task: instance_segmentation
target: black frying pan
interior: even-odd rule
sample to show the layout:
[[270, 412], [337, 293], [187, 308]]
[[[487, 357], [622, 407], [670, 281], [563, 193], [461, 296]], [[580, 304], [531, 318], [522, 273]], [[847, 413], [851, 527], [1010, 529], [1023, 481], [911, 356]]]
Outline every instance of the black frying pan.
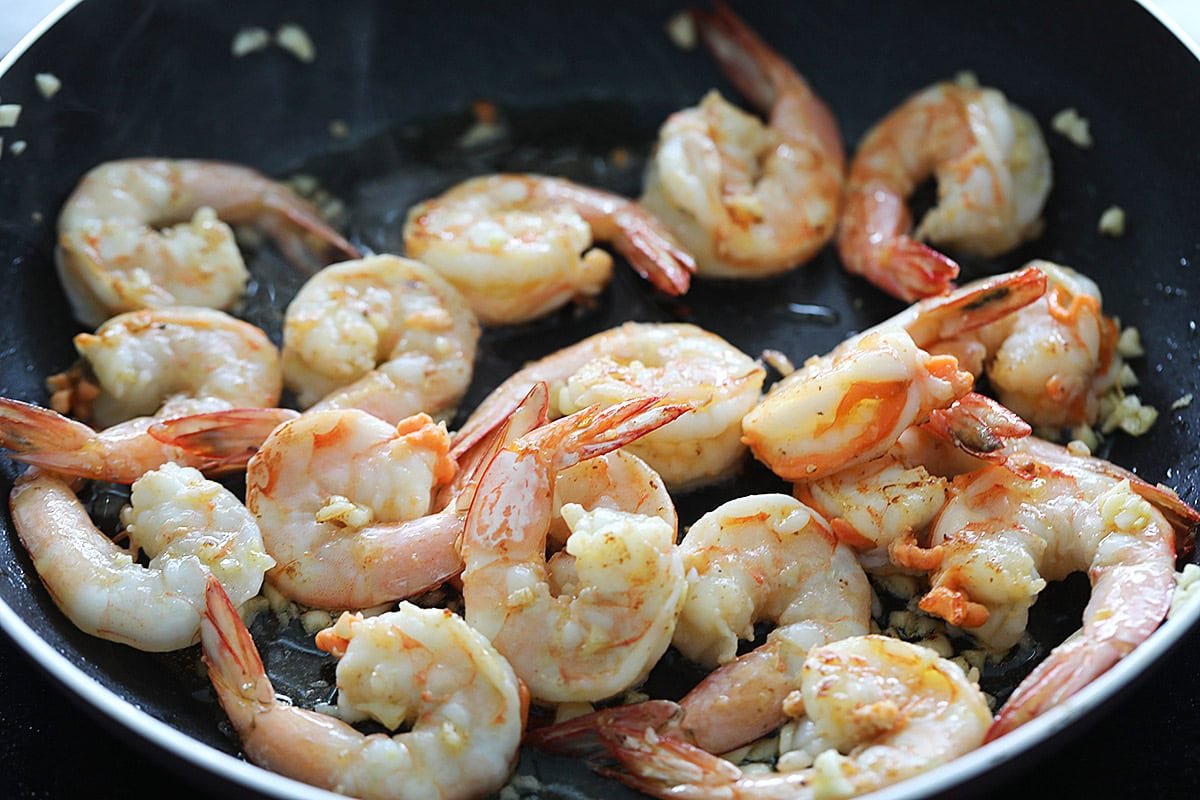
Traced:
[[[595, 158], [620, 145], [642, 155], [663, 118], [715, 86], [737, 97], [703, 52], [680, 52], [663, 35], [663, 22], [681, 6], [666, 1], [553, 7], [536, 1], [449, 9], [446, 3], [326, 2], [90, 0], [69, 11], [0, 74], [0, 99], [24, 105], [18, 128], [4, 136], [29, 142], [25, 153], [0, 159], [1, 395], [44, 403], [43, 378], [73, 361], [70, 336], [83, 328], [72, 320], [51, 265], [54, 214], [79, 177], [97, 162], [128, 156], [220, 158], [249, 164], [275, 176], [311, 171], [350, 203], [349, 234], [374, 250], [398, 247], [400, 214], [409, 203], [470, 172], [502, 168], [550, 170], [636, 194], [637, 170], [600, 169]], [[1091, 120], [1096, 146], [1084, 151], [1047, 131], [1056, 177], [1042, 238], [1001, 259], [966, 261], [966, 277], [1013, 268], [1036, 256], [1077, 266], [1101, 283], [1108, 311], [1140, 328], [1149, 353], [1138, 365], [1143, 399], [1164, 413], [1146, 437], [1114, 437], [1108, 456], [1200, 503], [1200, 404], [1169, 411], [1173, 399], [1200, 390], [1198, 250], [1200, 67], [1194, 54], [1136, 3], [1002, 2], [746, 4], [743, 15], [802, 70], [834, 110], [850, 148], [873, 122], [910, 92], [967, 68], [1032, 112], [1044, 126], [1062, 107], [1075, 106]], [[242, 763], [196, 668], [196, 652], [154, 657], [84, 636], [60, 615], [37, 580], [6, 519], [0, 542], [0, 623], [12, 641], [3, 641], [0, 795], [119, 795], [162, 790], [308, 796], [308, 791]], [[1115, 786], [1165, 795], [1200, 784], [1193, 760], [1197, 657], [1185, 643], [1198, 611], [1193, 608], [1064, 707], [1000, 742], [886, 794], [907, 797], [975, 790], [1096, 792]], [[520, 362], [624, 319], [694, 319], [754, 354], [769, 346], [801, 359], [898, 310], [899, 305], [841, 271], [831, 250], [787, 277], [750, 285], [700, 281], [681, 302], [656, 296], [623, 272], [594, 309], [486, 335], [470, 405]], [[317, 60], [306, 66], [277, 48], [235, 60], [228, 50], [238, 28], [287, 22], [304, 25], [316, 42]], [[468, 124], [467, 105], [480, 97], [496, 102], [514, 124], [513, 146], [465, 155], [447, 144]], [[541, 774], [558, 796], [618, 797], [624, 790], [569, 762], [526, 759], [522, 768]], [[767, 486], [770, 479], [752, 466], [736, 483], [680, 499], [685, 523], [730, 495]], [[1080, 600], [1077, 582], [1047, 594], [1043, 623], [1050, 637], [1069, 629]], [[1096, 219], [1113, 202], [1128, 209], [1130, 228], [1119, 240], [1097, 235]], [[57, 73], [65, 88], [50, 101], [36, 94], [34, 74]], [[279, 255], [263, 251], [251, 268], [279, 271]], [[789, 302], [825, 306], [831, 314], [794, 314]], [[350, 137], [331, 139], [329, 123], [345, 121]], [[679, 690], [679, 675], [656, 677], [664, 691]], [[4, 492], [18, 471], [5, 461], [0, 471]], [[46, 688], [46, 675], [75, 705]], [[1062, 750], [1072, 733], [1085, 737]]]

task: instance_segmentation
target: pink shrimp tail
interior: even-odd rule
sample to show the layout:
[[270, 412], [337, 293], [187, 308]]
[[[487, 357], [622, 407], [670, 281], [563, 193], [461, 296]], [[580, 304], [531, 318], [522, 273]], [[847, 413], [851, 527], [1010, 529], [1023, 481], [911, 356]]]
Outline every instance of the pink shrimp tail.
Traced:
[[615, 222], [621, 234], [613, 243], [638, 274], [662, 292], [674, 296], [686, 294], [690, 286], [691, 276], [696, 272], [696, 263], [692, 255], [682, 248], [669, 233], [644, 213], [618, 213]]
[[201, 470], [209, 473], [243, 469], [267, 438], [278, 426], [299, 416], [297, 411], [281, 408], [245, 408], [202, 413], [164, 420], [151, 426], [147, 431], [153, 438], [210, 462]]
[[662, 798], [705, 798], [719, 796], [731, 796], [734, 785], [742, 776], [741, 771], [731, 763], [700, 748], [669, 737], [660, 737], [643, 728], [615, 726], [601, 730], [601, 735], [610, 756], [620, 764], [621, 770], [603, 769], [602, 773], [647, 794]]
[[682, 710], [678, 704], [665, 700], [650, 700], [644, 702], [602, 709], [558, 723], [531, 730], [526, 733], [524, 743], [541, 751], [557, 756], [592, 759], [605, 755], [608, 751], [608, 744], [602, 735], [603, 731], [612, 728], [626, 728], [636, 730], [659, 729], [681, 716]]
[[694, 408], [686, 403], [660, 404], [662, 397], [646, 396], [625, 401], [606, 407], [596, 404], [550, 423], [534, 433], [540, 440], [551, 441], [557, 440], [565, 443], [558, 450], [555, 465], [556, 471], [616, 450], [665, 425]]
[[1016, 414], [992, 399], [971, 391], [945, 409], [936, 409], [931, 412], [929, 420], [922, 427], [974, 457], [996, 461], [1003, 461], [1008, 459], [1004, 449], [1011, 441], [1032, 435], [1032, 427]]
[[268, 706], [274, 702], [275, 695], [252, 637], [224, 589], [216, 578], [210, 575], [206, 582], [206, 607], [201, 622], [201, 640], [204, 662], [220, 703], [237, 729], [247, 713], [243, 705], [247, 701], [260, 706]]
[[906, 302], [910, 302], [951, 291], [960, 269], [956, 262], [931, 247], [908, 236], [898, 236], [887, 249], [887, 255], [874, 270], [862, 272], [863, 277], [890, 294]]
[[31, 404], [0, 397], [0, 447], [11, 451], [7, 457], [21, 462], [44, 467], [51, 470], [67, 466], [71, 454], [84, 448], [97, 435], [89, 426], [48, 409]]

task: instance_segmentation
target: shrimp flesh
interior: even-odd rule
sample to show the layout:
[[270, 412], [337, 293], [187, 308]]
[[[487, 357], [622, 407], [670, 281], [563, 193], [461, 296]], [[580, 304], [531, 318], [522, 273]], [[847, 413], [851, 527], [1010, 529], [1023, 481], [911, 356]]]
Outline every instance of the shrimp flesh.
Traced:
[[990, 322], [1032, 302], [1045, 291], [1045, 275], [1033, 268], [995, 277], [986, 283], [942, 297], [929, 299], [846, 341], [825, 356], [811, 358], [801, 368], [775, 384], [766, 395], [742, 420], [743, 440], [758, 459], [785, 480], [810, 481], [883, 455], [906, 429], [927, 420], [933, 411], [948, 406], [971, 391], [975, 376], [960, 368], [955, 356], [925, 351], [941, 340]]
[[227, 309], [239, 299], [249, 276], [229, 225], [251, 224], [272, 238], [292, 262], [311, 270], [320, 267], [331, 252], [357, 258], [358, 251], [321, 219], [317, 210], [289, 189], [249, 168], [222, 162], [141, 158], [107, 162], [86, 173], [59, 214], [56, 267], [75, 317], [92, 328], [118, 313], [144, 308], [185, 305]]
[[[145, 651], [160, 652], [182, 649], [196, 642], [203, 610], [206, 578], [221, 582], [237, 606], [258, 594], [266, 570], [275, 563], [266, 552], [255, 520], [231, 492], [189, 467], [166, 464], [141, 476], [132, 486], [131, 504], [121, 512], [130, 547], [122, 548], [96, 528], [70, 482], [36, 467], [26, 471], [16, 482], [10, 496], [10, 509], [16, 531], [45, 587], [64, 614], [83, 632]], [[151, 558], [146, 566], [141, 565], [136, 558], [139, 549]]]
[[660, 518], [674, 531], [678, 531], [678, 517], [674, 503], [661, 477], [642, 459], [624, 448], [580, 462], [559, 472], [555, 479], [552, 519], [548, 534], [548, 541], [561, 545], [569, 538], [570, 530], [560, 512], [565, 505], [577, 505], [589, 512], [601, 508]]
[[240, 470], [276, 426], [298, 415], [296, 411], [279, 408], [255, 408], [216, 412], [216, 416], [227, 424], [222, 434], [223, 452], [214, 455], [187, 447], [186, 427], [206, 427], [213, 414], [200, 414], [165, 420], [155, 417], [138, 417], [99, 431], [51, 410], [5, 398], [0, 398], [0, 446], [9, 450], [6, 457], [64, 475], [124, 484], [132, 483], [145, 473], [170, 462], [192, 467], [211, 475]]
[[480, 477], [460, 545], [465, 568], [461, 578], [466, 619], [505, 655], [535, 700], [546, 703], [599, 700], [615, 695], [642, 680], [668, 647], [687, 585], [671, 526], [661, 518], [600, 507], [589, 512], [571, 503], [561, 510], [572, 532], [564, 548], [572, 561], [547, 570], [546, 547], [556, 474], [568, 467], [616, 449], [687, 411], [686, 405], [656, 405], [658, 398], [648, 396], [606, 408], [594, 406], [537, 428], [500, 450]]
[[404, 229], [406, 255], [429, 264], [460, 291], [481, 322], [487, 325], [513, 324], [539, 318], [575, 299], [600, 293], [611, 278], [612, 257], [591, 245], [594, 239], [610, 242], [635, 270], [662, 292], [674, 295], [686, 293], [695, 263], [655, 218], [634, 200], [558, 178], [529, 174], [499, 174], [473, 178], [411, 208]]
[[347, 614], [317, 636], [317, 646], [339, 657], [336, 675], [340, 716], [374, 720], [393, 730], [408, 721], [412, 729], [394, 734], [363, 734], [341, 719], [294, 706], [276, 695], [249, 631], [218, 584], [210, 580], [202, 626], [203, 657], [215, 692], [241, 742], [247, 759], [264, 768], [337, 793], [370, 800], [400, 800], [436, 797], [445, 800], [471, 800], [488, 796], [506, 783], [515, 763], [525, 720], [526, 703], [511, 668], [486, 640], [449, 611], [402, 604], [395, 611], [369, 618]]
[[404, 598], [437, 585], [460, 570], [461, 563], [453, 544], [462, 524], [456, 513], [434, 514], [434, 489], [450, 481], [457, 466], [448, 456], [449, 436], [444, 425], [421, 413], [393, 425], [358, 409], [310, 411], [276, 428], [247, 465], [246, 504], [259, 523], [267, 549], [277, 563], [266, 579], [285, 596], [303, 605], [333, 609], [361, 609]]
[[334, 265], [319, 272], [304, 285], [286, 310], [283, 333], [282, 364], [285, 385], [296, 393], [298, 405], [305, 408], [361, 408], [393, 424], [421, 411], [437, 418], [449, 418], [470, 384], [480, 326], [458, 291], [433, 270], [418, 262], [386, 254]]
[[740, 419], [758, 402], [766, 372], [760, 364], [718, 336], [688, 323], [627, 323], [591, 336], [535, 362], [509, 377], [485, 399], [455, 435], [454, 453], [465, 447], [500, 421], [535, 382], [546, 381], [550, 387], [551, 417], [566, 415], [598, 402], [608, 405], [644, 395], [661, 395], [671, 403], [690, 403], [694, 410], [631, 444], [628, 448], [660, 474], [669, 488], [694, 487], [724, 477], [739, 465], [747, 450], [740, 440]]
[[955, 478], [949, 500], [929, 532], [927, 548], [913, 538], [906, 547], [892, 548], [898, 562], [929, 570], [930, 591], [920, 600], [920, 608], [970, 632], [987, 648], [1000, 652], [1017, 643], [1025, 632], [1029, 609], [1049, 580], [1060, 580], [1073, 572], [1086, 571], [1093, 587], [1080, 630], [1052, 652], [1017, 689], [1000, 713], [990, 737], [1000, 736], [1069, 696], [1121, 659], [1155, 630], [1167, 612], [1174, 587], [1175, 529], [1160, 507], [1183, 526], [1195, 527], [1200, 517], [1166, 487], [1154, 487], [1100, 459], [1075, 456], [1070, 451], [1031, 436], [1010, 444], [1007, 460]]
[[90, 420], [102, 428], [141, 416], [156, 415], [163, 419], [230, 408], [276, 408], [283, 387], [279, 352], [262, 330], [216, 309], [192, 307], [172, 307], [140, 310], [117, 315], [100, 326], [94, 334], [80, 333], [73, 338], [83, 366], [49, 379], [54, 410]]
[[[921, 241], [984, 257], [1000, 255], [1041, 232], [1040, 214], [1052, 182], [1047, 146], [1033, 116], [1010, 103], [997, 89], [969, 87], [943, 81], [915, 94], [886, 116], [863, 138], [851, 164], [837, 238], [837, 250], [845, 268], [894, 296], [909, 302], [946, 291], [960, 269], [954, 261]], [[938, 182], [938, 204], [926, 214], [914, 232], [907, 198], [932, 174]]]
[[724, 100], [714, 89], [695, 107], [675, 112], [664, 123], [646, 173], [642, 203], [662, 220], [696, 258], [698, 274], [734, 278], [756, 278], [784, 272], [810, 260], [834, 235], [840, 209], [844, 164], [843, 148], [835, 117], [791, 64], [769, 46], [725, 4], [718, 4], [712, 12], [692, 10], [701, 38], [734, 84], [759, 110], [770, 115], [767, 125]]
[[[657, 732], [654, 723], [666, 717], [670, 703], [646, 704], [649, 724], [612, 724], [591, 730], [622, 769], [609, 769], [605, 772], [641, 791], [660, 798], [776, 800], [856, 796], [892, 785], [959, 757], [982, 744], [991, 716], [985, 697], [956, 664], [921, 646], [878, 635], [859, 635], [811, 649], [801, 669], [799, 689], [787, 703], [801, 747], [786, 754], [802, 768], [794, 769], [782, 758], [776, 771], [749, 773], [699, 747]], [[561, 750], [568, 750], [557, 737], [538, 730], [533, 741], [548, 739]]]

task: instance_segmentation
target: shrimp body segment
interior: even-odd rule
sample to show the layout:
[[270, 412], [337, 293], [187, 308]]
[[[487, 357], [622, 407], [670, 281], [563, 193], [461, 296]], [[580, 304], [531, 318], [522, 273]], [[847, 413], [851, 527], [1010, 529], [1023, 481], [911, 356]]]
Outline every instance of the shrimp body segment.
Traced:
[[85, 381], [95, 380], [95, 388], [76, 384], [63, 390], [59, 404], [84, 416], [87, 410], [96, 424], [103, 428], [136, 417], [154, 415], [165, 418], [228, 408], [269, 408], [277, 406], [283, 385], [278, 351], [263, 331], [214, 308], [174, 307], [128, 312], [109, 319], [92, 334], [80, 333], [74, 339], [75, 346], [91, 375]]
[[574, 299], [600, 294], [611, 277], [612, 257], [592, 246], [593, 240], [610, 241], [638, 272], [665, 293], [682, 295], [688, 287], [695, 263], [653, 216], [633, 200], [558, 178], [528, 174], [501, 174], [472, 178], [409, 210], [404, 232], [406, 254], [433, 267], [461, 292], [483, 324], [504, 325], [538, 319]]
[[628, 323], [584, 339], [533, 363], [508, 378], [486, 398], [456, 434], [454, 450], [459, 451], [495, 425], [537, 381], [546, 381], [550, 390], [550, 413], [553, 418], [572, 413], [596, 403], [608, 405], [647, 395], [662, 395], [667, 402], [691, 404], [693, 410], [670, 424], [648, 434], [629, 445], [629, 450], [647, 462], [671, 488], [700, 485], [725, 476], [739, 464], [747, 451], [740, 440], [740, 419], [758, 402], [766, 372], [760, 364], [718, 336], [688, 323]]
[[339, 657], [337, 675], [339, 715], [350, 720], [373, 719], [391, 729], [410, 722], [411, 730], [394, 734], [363, 734], [341, 719], [294, 706], [277, 697], [248, 630], [218, 585], [210, 581], [202, 629], [204, 659], [216, 694], [240, 739], [248, 760], [262, 767], [318, 787], [366, 800], [436, 798], [467, 800], [484, 797], [501, 788], [511, 774], [524, 726], [525, 709], [520, 687], [510, 667], [482, 636], [448, 611], [400, 604], [396, 611], [369, 618], [345, 613], [332, 627], [318, 634], [317, 645]]
[[833, 115], [800, 75], [724, 4], [710, 12], [692, 11], [701, 36], [730, 79], [770, 119], [766, 124], [725, 101], [716, 91], [709, 92], [697, 106], [673, 113], [662, 126], [647, 172], [642, 202], [665, 222], [695, 256], [699, 274], [735, 278], [761, 277], [784, 272], [808, 261], [834, 234], [840, 209], [844, 161], [841, 141]]
[[358, 251], [323, 221], [316, 209], [287, 188], [244, 166], [210, 161], [151, 159], [130, 159], [100, 164], [85, 175], [62, 209], [58, 221], [57, 268], [75, 316], [93, 328], [115, 314], [142, 308], [188, 305], [227, 309], [239, 299], [249, 276], [229, 225], [252, 224], [275, 240], [290, 259], [310, 267], [331, 250], [354, 258]]
[[438, 584], [458, 571], [461, 565], [453, 544], [462, 524], [454, 513], [433, 514], [434, 490], [454, 477], [455, 465], [448, 457], [449, 437], [443, 425], [420, 413], [394, 426], [361, 410], [347, 409], [309, 412], [275, 429], [248, 464], [246, 502], [259, 521], [266, 547], [278, 563], [267, 578], [282, 594], [302, 604], [324, 608], [360, 609], [407, 597]]
[[643, 398], [604, 409], [593, 407], [539, 427], [499, 451], [479, 481], [467, 519], [461, 547], [465, 567], [462, 580], [467, 622], [485, 634], [508, 659], [537, 702], [596, 701], [615, 695], [641, 680], [668, 647], [687, 585], [672, 526], [659, 517], [599, 507], [589, 512], [571, 503], [561, 509], [571, 534], [552, 568], [546, 564], [546, 536], [550, 527], [555, 478], [561, 470], [615, 449], [686, 411], [685, 406], [654, 406], [656, 398]]
[[284, 320], [282, 363], [285, 385], [296, 393], [299, 405], [306, 408], [361, 408], [393, 424], [420, 411], [435, 416], [450, 416], [470, 383], [480, 330], [477, 320], [457, 290], [433, 270], [420, 263], [388, 254], [328, 266], [308, 281], [289, 305]]
[[[267, 555], [256, 522], [232, 493], [190, 468], [167, 464], [142, 476], [132, 487], [131, 504], [121, 515], [132, 546], [127, 551], [96, 529], [71, 485], [57, 476], [33, 468], [19, 478], [10, 496], [10, 507], [17, 532], [38, 573], [59, 608], [85, 633], [147, 651], [160, 652], [184, 648], [196, 642], [203, 610], [206, 578], [212, 577], [226, 587], [233, 603], [240, 605], [258, 593], [266, 570], [275, 562]], [[139, 549], [151, 557], [144, 567], [135, 558]]]
[[[986, 257], [1002, 254], [1041, 232], [1040, 214], [1052, 182], [1047, 146], [1033, 117], [1010, 103], [999, 91], [943, 82], [917, 93], [891, 112], [864, 137], [851, 164], [837, 240], [838, 251], [845, 268], [896, 297], [909, 302], [946, 291], [959, 272], [957, 263], [922, 242]], [[938, 180], [938, 202], [913, 230], [907, 199], [931, 175]]]

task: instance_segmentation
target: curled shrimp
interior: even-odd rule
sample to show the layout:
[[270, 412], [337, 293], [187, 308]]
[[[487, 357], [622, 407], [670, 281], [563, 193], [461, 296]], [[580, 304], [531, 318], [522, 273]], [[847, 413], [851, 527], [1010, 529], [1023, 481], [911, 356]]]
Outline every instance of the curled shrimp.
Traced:
[[412, 729], [394, 734], [363, 734], [341, 719], [294, 706], [276, 696], [251, 635], [218, 583], [209, 581], [202, 630], [203, 655], [215, 693], [241, 741], [246, 757], [259, 766], [331, 791], [367, 800], [439, 797], [448, 800], [474, 800], [500, 789], [511, 775], [524, 726], [526, 703], [512, 669], [485, 639], [448, 611], [401, 603], [397, 610], [369, 618], [347, 614], [317, 636], [317, 646], [337, 656], [338, 706], [343, 716], [375, 720], [393, 730], [410, 721]]
[[559, 178], [526, 174], [500, 174], [473, 178], [411, 208], [404, 229], [406, 254], [433, 267], [461, 292], [482, 323], [490, 325], [516, 324], [543, 316], [574, 299], [601, 293], [611, 277], [612, 257], [592, 246], [593, 239], [610, 242], [640, 274], [660, 290], [673, 295], [686, 293], [695, 263], [654, 217], [635, 201]]
[[686, 585], [672, 527], [661, 518], [600, 507], [589, 512], [571, 503], [561, 510], [572, 532], [564, 548], [572, 561], [547, 571], [546, 538], [549, 527], [555, 478], [561, 470], [620, 447], [686, 411], [686, 405], [655, 405], [657, 397], [633, 399], [608, 408], [592, 407], [536, 428], [498, 451], [482, 475], [472, 501], [461, 543], [464, 570], [462, 580], [466, 619], [504, 654], [535, 700], [548, 703], [601, 700], [640, 682], [668, 647]]
[[1007, 701], [988, 737], [993, 738], [1016, 727], [1069, 696], [1121, 659], [1155, 630], [1167, 612], [1174, 587], [1175, 531], [1172, 520], [1194, 528], [1200, 517], [1165, 487], [1154, 487], [1108, 463], [1081, 456], [1032, 436], [1010, 444], [1007, 460], [955, 478], [950, 498], [929, 532], [928, 548], [911, 539], [908, 546], [892, 548], [896, 561], [929, 571], [930, 588], [919, 607], [970, 632], [986, 647], [1003, 652], [1024, 634], [1029, 610], [1047, 582], [1086, 570], [1093, 587], [1080, 630], [1052, 651]]
[[91, 420], [99, 426], [107, 427], [136, 417], [154, 415], [165, 418], [229, 408], [269, 408], [277, 406], [282, 389], [279, 353], [264, 331], [214, 308], [174, 307], [127, 312], [109, 319], [94, 332], [75, 335], [74, 343], [83, 363], [81, 367], [49, 379], [52, 408]]
[[285, 596], [303, 605], [343, 609], [366, 608], [415, 595], [457, 573], [462, 565], [453, 545], [462, 524], [456, 513], [434, 513], [434, 491], [454, 477], [456, 465], [448, 456], [449, 438], [444, 425], [421, 413], [393, 425], [358, 409], [311, 411], [275, 429], [247, 465], [246, 505], [258, 520], [266, 547], [277, 563], [266, 579]]
[[[749, 773], [701, 748], [673, 737], [659, 735], [658, 728], [673, 706], [665, 701], [646, 703], [645, 721], [634, 719], [589, 730], [620, 768], [605, 771], [636, 789], [660, 798], [795, 799], [856, 796], [894, 784], [965, 754], [982, 744], [991, 716], [985, 697], [958, 665], [921, 646], [878, 635], [858, 635], [811, 649], [800, 670], [800, 689], [789, 698], [793, 749], [782, 755], [775, 771]], [[560, 750], [565, 749], [557, 737], [538, 732], [533, 741], [548, 739]], [[578, 723], [569, 734], [579, 736]]]
[[836, 121], [826, 105], [793, 67], [723, 3], [710, 12], [693, 10], [692, 15], [704, 42], [735, 85], [769, 120], [766, 125], [724, 100], [714, 89], [697, 106], [673, 113], [664, 123], [646, 173], [643, 203], [669, 227], [696, 257], [698, 274], [737, 278], [763, 277], [789, 270], [811, 259], [833, 236], [839, 215], [845, 157]]
[[948, 406], [972, 390], [975, 376], [960, 367], [954, 355], [929, 353], [923, 348], [1011, 313], [1038, 298], [1045, 290], [1045, 275], [1033, 268], [999, 276], [979, 285], [925, 301], [859, 335], [851, 337], [825, 356], [809, 359], [803, 367], [778, 382], [742, 420], [743, 439], [756, 457], [785, 480], [810, 481], [883, 455], [905, 430], [928, 419], [933, 410]]
[[470, 384], [479, 332], [478, 321], [457, 290], [433, 270], [420, 263], [388, 254], [333, 265], [319, 272], [304, 285], [286, 310], [283, 333], [282, 364], [285, 385], [295, 392], [301, 408], [361, 408], [393, 423], [422, 411], [436, 417], [449, 417]]
[[[706, 667], [720, 666], [680, 700], [683, 715], [675, 727], [691, 742], [710, 752], [725, 753], [777, 729], [785, 720], [785, 698], [799, 686], [800, 667], [811, 647], [869, 632], [872, 592], [853, 549], [838, 542], [823, 517], [791, 496], [767, 494], [738, 498], [707, 513], [691, 526], [679, 546], [688, 576], [688, 593], [671, 643], [685, 656]], [[738, 657], [737, 642], [754, 638], [754, 625], [765, 620], [776, 624], [765, 643]]]
[[[196, 642], [203, 610], [206, 578], [221, 582], [238, 606], [258, 594], [266, 570], [275, 562], [267, 555], [255, 520], [231, 492], [190, 468], [168, 463], [143, 475], [133, 484], [130, 504], [121, 514], [130, 547], [124, 549], [97, 529], [77, 496], [71, 482], [37, 468], [26, 471], [15, 483], [9, 503], [16, 532], [33, 561], [34, 568], [56, 604], [79, 629], [91, 635], [146, 651], [161, 652], [184, 648]], [[145, 567], [136, 559], [139, 550], [151, 558]]]
[[629, 444], [629, 450], [645, 460], [672, 489], [697, 486], [725, 476], [739, 465], [747, 450], [740, 440], [740, 419], [759, 399], [765, 371], [760, 364], [718, 336], [688, 323], [628, 323], [589, 337], [536, 361], [509, 377], [482, 402], [455, 435], [454, 452], [461, 450], [499, 422], [534, 383], [545, 381], [550, 387], [550, 417], [572, 413], [595, 403], [611, 404], [646, 395], [662, 395], [668, 402], [692, 404], [693, 411]]
[[[959, 272], [957, 263], [921, 241], [988, 258], [1006, 252], [1041, 232], [1040, 214], [1052, 183], [1048, 149], [1034, 118], [1010, 103], [999, 90], [942, 82], [914, 94], [884, 118], [863, 138], [851, 163], [836, 246], [844, 267], [898, 298], [909, 302], [946, 291]], [[906, 200], [930, 175], [937, 176], [938, 202], [912, 231], [912, 215]]]
[[1068, 267], [1039, 259], [1029, 263], [1047, 276], [1048, 288], [1042, 298], [1011, 315], [942, 343], [939, 350], [957, 354], [962, 365], [977, 376], [985, 374], [999, 401], [1035, 426], [1046, 431], [1097, 423], [1103, 397], [1116, 388], [1125, 362], [1117, 350], [1119, 324], [1102, 311], [1102, 296], [1094, 281]]
[[219, 474], [243, 469], [251, 456], [276, 426], [298, 415], [296, 411], [278, 408], [237, 409], [215, 414], [229, 433], [223, 435], [223, 453], [198, 452], [188, 440], [192, 435], [188, 429], [197, 427], [210, 428], [211, 414], [198, 414], [165, 420], [157, 417], [138, 417], [99, 431], [51, 410], [5, 398], [0, 398], [0, 446], [9, 450], [6, 457], [63, 475], [120, 483], [131, 483], [148, 471], [170, 463], [193, 467], [207, 474]]
[[56, 267], [76, 318], [93, 328], [115, 314], [142, 308], [187, 305], [227, 309], [239, 299], [249, 276], [229, 225], [251, 224], [271, 236], [293, 262], [309, 268], [321, 265], [331, 251], [355, 258], [358, 251], [322, 220], [317, 210], [286, 187], [246, 167], [221, 162], [146, 158], [105, 162], [86, 173], [59, 214]]

